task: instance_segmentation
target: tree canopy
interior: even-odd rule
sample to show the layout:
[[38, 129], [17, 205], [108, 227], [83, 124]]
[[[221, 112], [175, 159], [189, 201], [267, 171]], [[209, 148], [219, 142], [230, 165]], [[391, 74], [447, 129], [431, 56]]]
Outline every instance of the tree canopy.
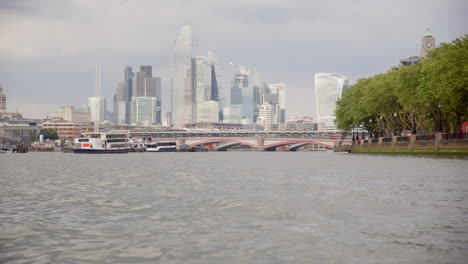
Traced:
[[48, 129], [41, 129], [39, 133], [41, 136], [41, 133], [44, 137], [44, 139], [56, 140], [59, 139], [58, 135], [56, 130], [50, 128]]
[[468, 34], [456, 39], [450, 43], [443, 43], [437, 48], [429, 52], [427, 58], [419, 60], [418, 65], [402, 66], [397, 70], [393, 70], [367, 78], [361, 79], [345, 92], [342, 97], [337, 103], [336, 118], [337, 127], [344, 131], [348, 131], [354, 127], [362, 126], [370, 132], [390, 134], [395, 130], [402, 132], [407, 130], [420, 131], [429, 131], [458, 132], [462, 122], [468, 120]]

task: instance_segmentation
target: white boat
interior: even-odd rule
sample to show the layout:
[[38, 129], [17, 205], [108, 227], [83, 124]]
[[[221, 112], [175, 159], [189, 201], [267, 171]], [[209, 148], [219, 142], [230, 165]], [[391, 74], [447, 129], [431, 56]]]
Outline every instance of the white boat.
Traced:
[[73, 153], [84, 154], [103, 154], [124, 153], [128, 153], [130, 148], [129, 141], [129, 131], [125, 130], [121, 130], [119, 131], [113, 131], [106, 133], [102, 132], [96, 133], [88, 133], [83, 136], [79, 138], [74, 138], [74, 146]]
[[177, 143], [175, 142], [159, 142], [155, 143], [147, 143], [146, 146], [146, 152], [174, 152], [178, 151]]

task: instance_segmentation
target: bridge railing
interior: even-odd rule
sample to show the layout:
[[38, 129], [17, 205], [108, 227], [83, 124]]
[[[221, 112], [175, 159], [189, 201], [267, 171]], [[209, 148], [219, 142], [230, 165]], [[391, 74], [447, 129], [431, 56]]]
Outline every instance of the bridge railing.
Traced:
[[224, 137], [229, 138], [285, 138], [308, 139], [330, 139], [330, 135], [326, 134], [315, 133], [307, 132], [263, 132], [130, 132], [131, 137], [158, 138], [201, 138], [199, 137], [214, 138], [212, 137], [220, 138]]

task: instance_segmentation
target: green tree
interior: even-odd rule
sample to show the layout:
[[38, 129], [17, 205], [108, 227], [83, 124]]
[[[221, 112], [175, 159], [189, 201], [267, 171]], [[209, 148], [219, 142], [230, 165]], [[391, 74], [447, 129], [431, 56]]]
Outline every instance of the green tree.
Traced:
[[387, 136], [395, 130], [401, 132], [407, 130], [434, 131], [441, 121], [443, 132], [453, 132], [458, 131], [462, 122], [467, 120], [468, 116], [468, 34], [448, 44], [444, 43], [429, 53], [427, 58], [419, 60], [419, 65], [405, 66], [395, 71], [391, 71], [368, 78], [360, 80], [344, 93], [342, 99], [337, 101], [336, 122], [338, 128], [344, 131], [349, 131], [352, 127], [363, 126], [370, 132], [386, 130]]
[[44, 139], [55, 140], [59, 139], [58, 135], [56, 130], [50, 128], [48, 129], [41, 129], [39, 133], [40, 135], [41, 133], [44, 137]]

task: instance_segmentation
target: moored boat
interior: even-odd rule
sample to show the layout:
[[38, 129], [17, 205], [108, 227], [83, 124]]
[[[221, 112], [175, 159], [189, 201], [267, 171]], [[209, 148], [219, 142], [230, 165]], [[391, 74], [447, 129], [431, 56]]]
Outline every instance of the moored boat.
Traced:
[[82, 137], [74, 139], [74, 146], [73, 153], [82, 154], [120, 154], [129, 152], [129, 132], [125, 130], [121, 130], [119, 131], [113, 131], [106, 133], [102, 132], [94, 133], [87, 133]]
[[178, 147], [176, 142], [159, 142], [155, 143], [150, 143], [146, 144], [146, 152], [174, 152], [178, 151]]

